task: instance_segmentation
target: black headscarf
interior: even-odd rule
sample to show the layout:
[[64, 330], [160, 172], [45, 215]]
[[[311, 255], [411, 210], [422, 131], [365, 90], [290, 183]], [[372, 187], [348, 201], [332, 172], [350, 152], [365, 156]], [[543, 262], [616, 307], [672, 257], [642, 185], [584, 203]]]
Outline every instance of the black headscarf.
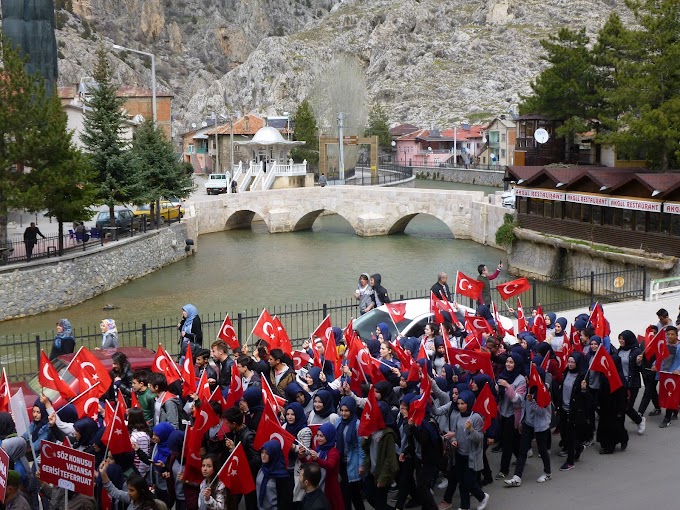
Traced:
[[45, 405], [41, 403], [39, 398], [34, 402], [33, 407], [39, 407], [41, 415], [40, 421], [33, 421], [34, 428], [31, 435], [31, 439], [34, 443], [38, 439], [40, 431], [44, 425], [48, 423], [48, 414]]
[[9, 412], [0, 412], [0, 440], [3, 440], [8, 437], [15, 436], [17, 435], [15, 424], [13, 419]]
[[638, 346], [637, 339], [636, 335], [632, 331], [628, 330], [625, 330], [621, 332], [619, 336], [623, 338], [625, 343], [623, 347], [622, 345], [619, 350], [627, 351], [634, 348]]

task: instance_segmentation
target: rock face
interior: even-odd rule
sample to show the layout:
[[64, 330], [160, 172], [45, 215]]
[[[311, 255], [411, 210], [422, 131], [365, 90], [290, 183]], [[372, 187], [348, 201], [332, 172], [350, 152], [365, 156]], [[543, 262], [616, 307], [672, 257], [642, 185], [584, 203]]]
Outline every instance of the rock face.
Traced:
[[[309, 97], [318, 74], [333, 72], [333, 58], [346, 53], [360, 62], [367, 76], [369, 102], [382, 102], [392, 122], [445, 126], [456, 120], [485, 120], [494, 115], [505, 113], [529, 90], [529, 83], [542, 68], [540, 40], [562, 28], [585, 26], [591, 36], [614, 10], [630, 20], [622, 0], [249, 0], [67, 0], [56, 3], [63, 8], [57, 11], [58, 38], [60, 49], [60, 84], [70, 84], [91, 73], [98, 40], [106, 46], [116, 43], [156, 54], [159, 86], [174, 92], [174, 126], [177, 133], [213, 112], [224, 114], [230, 111], [272, 114], [295, 110], [298, 104]], [[150, 86], [150, 64], [137, 55], [111, 50], [117, 78], [123, 84]]]

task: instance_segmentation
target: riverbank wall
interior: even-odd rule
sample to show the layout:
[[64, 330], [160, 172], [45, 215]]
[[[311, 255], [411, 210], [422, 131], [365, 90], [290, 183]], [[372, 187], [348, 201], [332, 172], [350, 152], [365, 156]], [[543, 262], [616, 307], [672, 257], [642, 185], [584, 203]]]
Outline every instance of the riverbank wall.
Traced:
[[[185, 217], [182, 221], [160, 229], [125, 238], [82, 252], [70, 253], [61, 257], [37, 260], [30, 263], [16, 264], [0, 268], [0, 321], [27, 316], [75, 305], [193, 254], [197, 248], [198, 222], [196, 217]], [[187, 238], [195, 241], [188, 252], [184, 250]]]
[[413, 167], [413, 172], [417, 179], [421, 179], [478, 185], [493, 186], [503, 188], [503, 178], [506, 172], [499, 170], [473, 169], [460, 168], [430, 167]]

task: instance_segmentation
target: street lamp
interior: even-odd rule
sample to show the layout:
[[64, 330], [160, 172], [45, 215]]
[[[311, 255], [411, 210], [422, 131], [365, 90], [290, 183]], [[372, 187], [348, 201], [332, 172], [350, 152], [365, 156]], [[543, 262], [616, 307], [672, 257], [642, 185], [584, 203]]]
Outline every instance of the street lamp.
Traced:
[[155, 57], [152, 53], [141, 51], [115, 44], [112, 47], [115, 49], [127, 51], [147, 56], [151, 58], [152, 86], [152, 112], [154, 125], [156, 125], [157, 119], [156, 89], [155, 61]]

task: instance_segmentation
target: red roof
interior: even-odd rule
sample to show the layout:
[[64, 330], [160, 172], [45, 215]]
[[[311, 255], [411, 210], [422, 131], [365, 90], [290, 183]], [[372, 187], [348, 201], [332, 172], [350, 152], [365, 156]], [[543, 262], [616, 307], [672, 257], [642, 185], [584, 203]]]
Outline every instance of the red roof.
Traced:
[[398, 137], [414, 132], [420, 129], [416, 126], [408, 123], [406, 124], [401, 124], [389, 129], [390, 135], [394, 137]]

